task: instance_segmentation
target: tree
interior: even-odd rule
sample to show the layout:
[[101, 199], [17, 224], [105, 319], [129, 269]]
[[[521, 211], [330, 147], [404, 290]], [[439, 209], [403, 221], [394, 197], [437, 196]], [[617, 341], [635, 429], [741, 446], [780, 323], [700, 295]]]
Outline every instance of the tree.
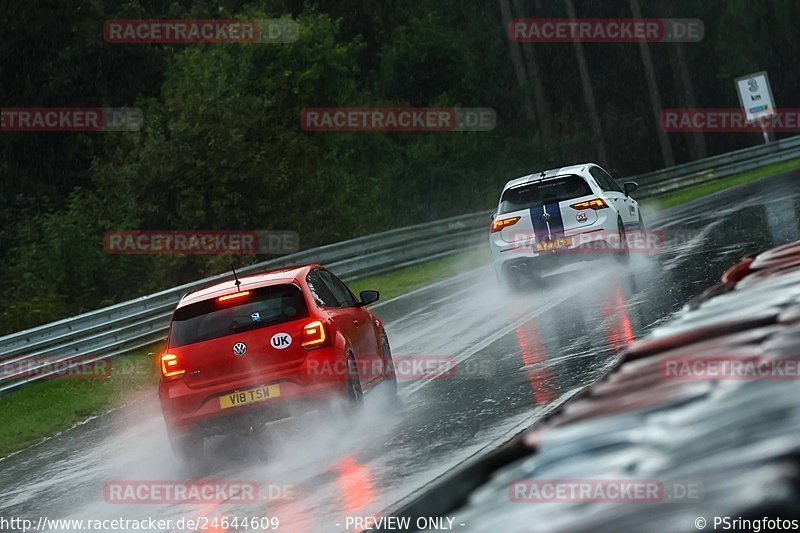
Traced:
[[[510, 55], [517, 81], [522, 97], [522, 106], [525, 118], [529, 122], [533, 122], [535, 119], [534, 109], [524, 65], [519, 45], [518, 43], [508, 38], [508, 43]], [[507, 28], [512, 19], [511, 7], [508, 0], [498, 0], [502, 17], [503, 28]]]
[[[662, 107], [660, 94], [651, 55], [647, 42], [641, 39], [638, 44], [643, 65], [655, 124], [663, 159], [666, 167], [670, 167], [675, 165], [675, 161], [670, 142], [666, 133], [660, 126], [660, 114]], [[634, 19], [641, 19], [642, 15], [638, 0], [629, 0]]]
[[[608, 166], [608, 160], [604, 138], [601, 123], [596, 104], [590, 76], [582, 44], [579, 40], [573, 40], [573, 45], [579, 69], [582, 90], [584, 102], [588, 112], [592, 130], [592, 136], [598, 159], [602, 166]], [[572, 0], [565, 0], [566, 5], [569, 18], [573, 20], [577, 18], [574, 4]]]

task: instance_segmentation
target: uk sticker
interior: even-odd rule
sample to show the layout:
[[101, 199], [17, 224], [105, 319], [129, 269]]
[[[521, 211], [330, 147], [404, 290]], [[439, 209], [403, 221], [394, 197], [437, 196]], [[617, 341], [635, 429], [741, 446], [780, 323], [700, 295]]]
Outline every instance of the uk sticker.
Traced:
[[285, 333], [277, 333], [273, 335], [270, 341], [271, 346], [275, 348], [280, 350], [286, 348], [291, 345], [292, 338], [289, 334]]

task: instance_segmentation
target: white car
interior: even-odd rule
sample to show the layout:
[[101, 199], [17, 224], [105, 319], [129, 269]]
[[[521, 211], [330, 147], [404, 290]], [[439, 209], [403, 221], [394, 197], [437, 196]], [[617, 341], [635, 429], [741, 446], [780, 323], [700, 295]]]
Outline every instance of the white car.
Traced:
[[588, 163], [535, 173], [509, 181], [502, 192], [497, 210], [493, 215], [489, 240], [495, 270], [501, 283], [511, 288], [518, 288], [530, 280], [539, 281], [543, 272], [559, 268], [566, 265], [612, 254], [624, 262], [628, 256], [627, 230], [644, 230], [644, 224], [637, 201], [629, 195], [639, 187], [635, 182], [627, 182], [621, 188], [608, 173], [596, 164]]

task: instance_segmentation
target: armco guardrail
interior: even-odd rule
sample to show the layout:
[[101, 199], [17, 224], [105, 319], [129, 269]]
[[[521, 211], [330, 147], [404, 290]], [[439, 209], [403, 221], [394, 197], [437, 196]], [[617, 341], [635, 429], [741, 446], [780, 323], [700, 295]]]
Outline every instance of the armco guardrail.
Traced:
[[743, 172], [769, 164], [788, 160], [800, 157], [800, 135], [748, 148], [637, 176], [631, 178], [639, 183], [640, 188], [635, 195], [638, 198], [649, 198], [720, 178]]
[[[80, 357], [81, 363], [104, 359], [143, 348], [164, 339], [172, 309], [183, 294], [231, 277], [229, 272], [153, 294], [0, 338], [0, 394], [56, 372], [47, 369], [55, 362], [69, 363]], [[242, 275], [270, 268], [312, 262], [324, 263], [346, 280], [352, 280], [367, 274], [381, 273], [451, 253], [484, 243], [489, 222], [487, 211], [393, 230], [307, 250], [272, 260], [254, 264], [239, 270]], [[772, 163], [800, 157], [800, 136], [745, 149], [633, 177], [640, 185], [636, 198], [648, 198]]]

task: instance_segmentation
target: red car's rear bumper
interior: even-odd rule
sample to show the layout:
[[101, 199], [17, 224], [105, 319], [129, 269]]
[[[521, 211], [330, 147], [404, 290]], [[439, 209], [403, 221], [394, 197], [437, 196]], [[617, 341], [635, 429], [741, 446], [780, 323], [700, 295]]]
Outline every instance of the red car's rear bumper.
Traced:
[[[183, 379], [159, 383], [159, 397], [164, 417], [170, 434], [176, 436], [196, 431], [207, 434], [222, 433], [234, 427], [249, 424], [254, 420], [275, 420], [296, 414], [345, 394], [347, 375], [343, 354], [333, 346], [310, 351], [301, 365], [292, 368], [252, 375], [245, 378], [197, 388], [189, 387]], [[274, 384], [279, 386], [279, 396], [239, 407], [222, 408], [219, 398], [238, 391]]]

